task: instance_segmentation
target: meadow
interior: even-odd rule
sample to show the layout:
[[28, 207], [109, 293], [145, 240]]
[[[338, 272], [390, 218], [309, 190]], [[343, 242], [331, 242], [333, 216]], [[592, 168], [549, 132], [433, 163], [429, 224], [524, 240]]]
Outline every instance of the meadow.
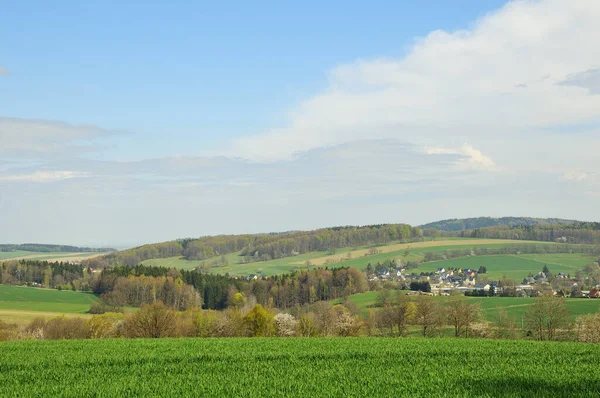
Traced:
[[428, 272], [433, 272], [440, 268], [446, 268], [479, 269], [480, 266], [486, 266], [487, 272], [484, 276], [493, 280], [498, 280], [505, 275], [519, 283], [530, 273], [535, 274], [542, 271], [545, 265], [555, 275], [561, 272], [567, 274], [574, 275], [576, 271], [582, 270], [585, 265], [595, 261], [593, 257], [577, 253], [569, 254], [564, 254], [533, 254], [511, 255], [495, 255], [467, 257], [423, 263], [418, 268], [410, 271], [415, 273]]
[[534, 397], [555, 396], [587, 397], [599, 395], [600, 383], [597, 372], [600, 361], [600, 345], [550, 342], [443, 339], [342, 338], [300, 339], [272, 338], [268, 339], [198, 339], [31, 341], [0, 343], [0, 396], [67, 396], [71, 397], [94, 396], [242, 396], [246, 397], [317, 396], [373, 397], [404, 396], [422, 397], [441, 396], [513, 397], [530, 396]]
[[53, 289], [46, 289], [27, 287], [0, 285], [0, 320], [22, 324], [26, 323], [38, 316], [49, 317], [61, 315], [65, 314], [73, 316], [80, 316], [88, 312], [92, 303], [98, 301], [97, 297], [90, 293], [67, 291], [60, 291]]

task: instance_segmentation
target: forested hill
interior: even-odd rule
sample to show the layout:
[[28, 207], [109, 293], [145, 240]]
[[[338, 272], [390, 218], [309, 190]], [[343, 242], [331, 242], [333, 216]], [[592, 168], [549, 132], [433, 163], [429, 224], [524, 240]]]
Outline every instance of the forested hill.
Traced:
[[239, 253], [244, 262], [264, 261], [297, 255], [309, 252], [334, 250], [338, 248], [371, 245], [380, 245], [395, 241], [408, 241], [422, 238], [422, 231], [418, 228], [405, 224], [384, 224], [358, 227], [354, 226], [347, 226], [327, 228], [310, 231], [299, 231], [265, 234], [208, 236], [195, 239], [186, 239], [147, 245], [107, 255], [104, 259], [108, 265], [136, 265], [145, 260], [159, 258], [182, 257], [188, 260], [202, 260], [231, 253]]
[[436, 229], [440, 231], [455, 232], [478, 229], [481, 228], [502, 226], [509, 227], [521, 227], [525, 226], [530, 227], [561, 226], [583, 224], [582, 222], [574, 220], [570, 220], [555, 218], [541, 218], [519, 217], [503, 217], [499, 218], [485, 217], [478, 217], [476, 218], [454, 219], [448, 219], [421, 225], [420, 228], [425, 229]]
[[31, 243], [25, 244], [0, 244], [0, 252], [9, 252], [20, 251], [44, 253], [68, 253], [91, 252], [96, 252], [100, 253], [107, 252], [113, 252], [117, 250], [110, 248], [99, 248], [81, 247], [64, 245], [37, 244]]

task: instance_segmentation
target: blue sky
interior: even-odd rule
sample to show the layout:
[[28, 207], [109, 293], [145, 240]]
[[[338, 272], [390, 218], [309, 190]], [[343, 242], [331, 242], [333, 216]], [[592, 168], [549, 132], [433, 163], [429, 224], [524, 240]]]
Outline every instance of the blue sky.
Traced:
[[[423, 223], [434, 219], [484, 215], [522, 215], [597, 219], [600, 179], [595, 150], [600, 143], [600, 57], [594, 46], [600, 38], [596, 23], [600, 6], [595, 0], [485, 1], [460, 0], [409, 2], [195, 2], [119, 2], [115, 1], [9, 2], [0, 5], [0, 220], [0, 241], [127, 245], [205, 234], [255, 232], [383, 222]], [[30, 225], [42, 222], [49, 229], [32, 231]]]
[[102, 155], [125, 159], [172, 154], [192, 154], [236, 136], [255, 134], [284, 123], [286, 110], [326, 86], [328, 70], [338, 65], [364, 58], [401, 56], [417, 37], [436, 29], [452, 30], [469, 27], [473, 20], [503, 3], [497, 1], [461, 1], [451, 3], [444, 1], [405, 2], [351, 2], [345, 1], [292, 3], [288, 2], [129, 2], [113, 1], [91, 2], [66, 1], [55, 3], [21, 1], [3, 6], [0, 28], [2, 65], [14, 74], [3, 82], [0, 106], [3, 115], [100, 125], [108, 129], [125, 130], [137, 135], [113, 140], [120, 148]]

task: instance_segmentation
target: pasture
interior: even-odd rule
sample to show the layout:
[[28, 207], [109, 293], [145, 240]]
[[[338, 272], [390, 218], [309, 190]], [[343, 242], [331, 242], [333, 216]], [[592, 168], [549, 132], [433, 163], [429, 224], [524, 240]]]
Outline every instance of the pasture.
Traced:
[[90, 293], [67, 291], [60, 291], [52, 289], [46, 289], [27, 287], [0, 285], [0, 319], [21, 324], [26, 323], [38, 315], [47, 317], [65, 314], [81, 315], [85, 314], [89, 311], [91, 304], [97, 301], [97, 297]]
[[600, 387], [597, 371], [600, 361], [600, 345], [589, 344], [461, 339], [323, 338], [319, 339], [285, 338], [257, 339], [195, 339], [32, 341], [0, 343], [3, 359], [0, 363], [0, 396], [203, 396], [207, 397], [240, 396], [252, 397], [311, 396], [379, 397], [400, 396], [425, 397], [437, 396], [488, 397], [556, 396], [585, 397], [597, 395]]
[[487, 273], [482, 275], [493, 280], [498, 280], [505, 275], [519, 283], [530, 273], [535, 274], [542, 271], [545, 265], [554, 274], [561, 272], [568, 274], [574, 275], [576, 271], [582, 270], [585, 265], [594, 261], [594, 258], [581, 254], [575, 253], [573, 254], [534, 254], [512, 255], [496, 255], [467, 257], [423, 263], [418, 268], [410, 271], [415, 273], [428, 272], [433, 272], [440, 268], [448, 268], [477, 269], [481, 266], [487, 267]]

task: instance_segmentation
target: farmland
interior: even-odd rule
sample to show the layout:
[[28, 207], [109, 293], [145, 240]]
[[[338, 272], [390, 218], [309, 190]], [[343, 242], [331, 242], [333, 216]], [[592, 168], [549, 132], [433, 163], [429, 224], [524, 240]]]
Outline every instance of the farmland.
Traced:
[[530, 273], [536, 274], [542, 270], [545, 265], [555, 274], [560, 272], [573, 275], [587, 264], [594, 262], [594, 258], [580, 254], [524, 254], [522, 255], [497, 255], [468, 257], [423, 263], [416, 269], [412, 271], [417, 273], [424, 272], [432, 272], [439, 268], [465, 268], [477, 269], [481, 266], [487, 267], [486, 277], [497, 280], [505, 275], [519, 282]]
[[597, 369], [600, 364], [600, 346], [571, 343], [543, 343], [524, 341], [446, 340], [444, 345], [440, 340], [411, 339], [343, 338], [337, 339], [177, 339], [142, 340], [35, 341], [0, 343], [3, 359], [0, 365], [0, 396], [190, 396], [389, 396], [392, 391], [398, 396], [560, 396], [589, 397], [600, 391]]
[[52, 289], [46, 289], [0, 285], [0, 319], [7, 321], [19, 323], [25, 323], [35, 317], [40, 315], [49, 316], [55, 316], [63, 314], [67, 314], [80, 315], [88, 312], [91, 304], [97, 300], [96, 296], [87, 293], [68, 291], [60, 291]]
[[[466, 297], [466, 300], [480, 304], [483, 316], [487, 321], [494, 322], [498, 313], [498, 309], [504, 309], [511, 318], [516, 321], [520, 321], [527, 311], [528, 307], [534, 303], [535, 298], [525, 297]], [[573, 318], [581, 315], [597, 313], [600, 309], [600, 300], [592, 299], [581, 299], [569, 298], [564, 301]], [[364, 315], [367, 309], [374, 306], [376, 301], [377, 292], [374, 291], [352, 295], [348, 297], [348, 300], [354, 303]], [[448, 297], [433, 296], [433, 299], [443, 304], [448, 301]], [[341, 300], [333, 300], [334, 303], [341, 303]]]
[[86, 259], [102, 256], [107, 253], [89, 252], [76, 252], [72, 253], [68, 252], [56, 252], [52, 253], [44, 252], [16, 251], [10, 252], [0, 252], [0, 261], [9, 260], [31, 260], [40, 261], [63, 262], [69, 262], [78, 263]]
[[[326, 252], [312, 252], [290, 257], [286, 257], [269, 261], [240, 264], [242, 258], [237, 252], [200, 261], [188, 261], [181, 257], [175, 257], [146, 260], [143, 265], [170, 267], [181, 269], [191, 269], [203, 266], [208, 272], [223, 274], [228, 273], [233, 276], [247, 276], [251, 274], [259, 274], [267, 276], [291, 272], [297, 269], [324, 267], [353, 267], [364, 270], [369, 262], [373, 264], [390, 259], [400, 259], [404, 262], [411, 261], [421, 261], [427, 252], [439, 253], [449, 250], [471, 249], [478, 246], [493, 249], [523, 245], [552, 245], [552, 243], [487, 239], [462, 239], [456, 238], [410, 243], [402, 243], [394, 242], [384, 246], [372, 247], [343, 248], [336, 250], [335, 254], [330, 254]], [[578, 269], [582, 268], [590, 259], [581, 255], [576, 265], [583, 263]], [[538, 261], [544, 261], [539, 257], [531, 258], [530, 268]], [[560, 263], [571, 259], [567, 257], [558, 258], [552, 260]], [[538, 273], [544, 265], [535, 264], [535, 269]], [[430, 268], [426, 267], [418, 270], [423, 272]], [[376, 253], [369, 254], [371, 249], [376, 249]], [[525, 277], [529, 271], [525, 271]]]

